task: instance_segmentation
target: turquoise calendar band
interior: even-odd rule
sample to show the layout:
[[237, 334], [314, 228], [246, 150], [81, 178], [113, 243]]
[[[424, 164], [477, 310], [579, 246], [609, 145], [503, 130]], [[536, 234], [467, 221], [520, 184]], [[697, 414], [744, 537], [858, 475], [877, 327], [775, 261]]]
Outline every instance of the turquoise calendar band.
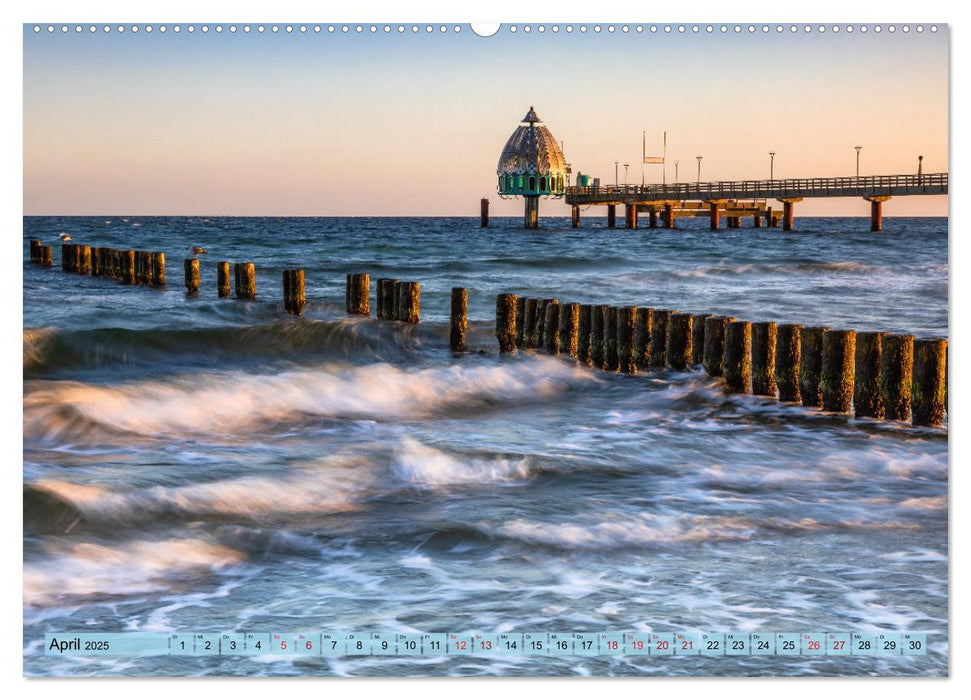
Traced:
[[606, 656], [916, 656], [926, 655], [926, 632], [804, 632], [800, 633], [674, 632], [670, 633], [628, 632], [434, 633], [366, 632], [343, 633], [313, 632], [112, 633], [66, 632], [45, 634], [45, 654], [59, 656], [276, 656], [299, 655], [331, 657], [366, 656], [549, 656], [601, 657]]

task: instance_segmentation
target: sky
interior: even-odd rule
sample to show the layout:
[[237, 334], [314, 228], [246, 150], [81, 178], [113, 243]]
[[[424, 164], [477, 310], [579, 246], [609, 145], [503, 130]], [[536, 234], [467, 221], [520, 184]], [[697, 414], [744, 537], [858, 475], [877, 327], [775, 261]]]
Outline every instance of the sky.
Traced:
[[[349, 32], [256, 32], [202, 31], [198, 22], [195, 32], [153, 31], [102, 31], [35, 32], [24, 25], [24, 214], [350, 215], [478, 215], [480, 197], [490, 197], [492, 216], [522, 215], [521, 200], [500, 200], [495, 191], [497, 159], [504, 143], [532, 104], [564, 149], [572, 168], [613, 183], [616, 162], [630, 164], [628, 182], [640, 183], [642, 134], [647, 131], [648, 155], [660, 155], [662, 132], [667, 131], [668, 178], [697, 180], [697, 155], [702, 155], [701, 180], [767, 179], [773, 150], [775, 178], [854, 175], [859, 144], [862, 175], [914, 173], [921, 154], [925, 173], [948, 171], [948, 31], [873, 32], [804, 31], [736, 32], [672, 31], [603, 31], [537, 31], [506, 25], [489, 39], [463, 31], [407, 31]], [[797, 206], [797, 215], [869, 215], [869, 204], [859, 198], [807, 200]], [[899, 197], [884, 205], [884, 215], [947, 215], [947, 197]], [[560, 200], [543, 200], [540, 215], [568, 216], [570, 208]], [[661, 167], [645, 166], [645, 181], [661, 181]]]

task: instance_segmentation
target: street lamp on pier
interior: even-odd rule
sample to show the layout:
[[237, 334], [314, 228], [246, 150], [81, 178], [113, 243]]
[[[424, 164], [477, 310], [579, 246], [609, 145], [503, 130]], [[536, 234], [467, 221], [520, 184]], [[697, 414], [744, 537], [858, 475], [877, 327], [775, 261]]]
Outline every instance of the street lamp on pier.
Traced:
[[859, 170], [860, 158], [860, 152], [862, 148], [861, 144], [854, 147], [856, 151], [856, 175], [858, 178], [860, 174]]
[[679, 182], [678, 181], [678, 171], [679, 161], [676, 160], [674, 164], [675, 166], [675, 183]]
[[615, 161], [615, 187], [619, 185], [619, 177], [618, 175], [619, 171], [618, 169], [619, 161]]
[[698, 169], [697, 182], [700, 186], [701, 178], [701, 162], [703, 158], [704, 157], [700, 155], [696, 156], [696, 157], [698, 165]]
[[770, 181], [774, 179], [774, 157], [777, 153], [773, 151], [774, 152], [769, 152], [770, 158]]
[[628, 181], [629, 165], [630, 164], [626, 163], [624, 164], [625, 170], [625, 187], [629, 186], [628, 185]]

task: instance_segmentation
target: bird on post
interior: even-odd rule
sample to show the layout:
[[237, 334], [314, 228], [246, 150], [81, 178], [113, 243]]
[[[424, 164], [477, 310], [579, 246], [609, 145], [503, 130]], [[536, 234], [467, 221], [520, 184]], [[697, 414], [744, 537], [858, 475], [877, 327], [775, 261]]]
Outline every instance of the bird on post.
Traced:
[[71, 237], [68, 233], [64, 232], [59, 233], [59, 239], [66, 242], [71, 241]]
[[197, 246], [189, 246], [189, 250], [193, 253], [195, 259], [197, 259], [199, 254], [205, 254], [208, 252], [203, 247]]

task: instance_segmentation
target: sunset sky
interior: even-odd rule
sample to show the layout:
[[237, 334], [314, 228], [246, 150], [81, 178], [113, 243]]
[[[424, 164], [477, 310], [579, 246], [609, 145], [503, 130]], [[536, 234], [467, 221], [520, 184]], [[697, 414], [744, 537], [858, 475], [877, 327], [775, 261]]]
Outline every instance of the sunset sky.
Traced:
[[[701, 180], [768, 178], [770, 151], [775, 151], [775, 178], [850, 175], [855, 173], [855, 145], [862, 145], [861, 174], [916, 173], [918, 155], [924, 155], [924, 173], [948, 170], [948, 33], [943, 24], [938, 32], [826, 32], [742, 33], [666, 33], [602, 32], [545, 33], [503, 30], [491, 38], [476, 37], [465, 24], [462, 32], [407, 32], [349, 33], [229, 33], [201, 32], [197, 23], [195, 32], [105, 32], [36, 33], [24, 27], [24, 209], [26, 214], [477, 215], [479, 197], [491, 197], [493, 215], [522, 215], [522, 201], [501, 201], [495, 193], [495, 168], [500, 149], [531, 104], [560, 141], [574, 169], [614, 182], [614, 161], [631, 163], [629, 182], [640, 183], [641, 132], [648, 131], [648, 155], [660, 154], [661, 132], [668, 131], [668, 182], [673, 181], [676, 159], [682, 182], [697, 178], [697, 155], [703, 155]], [[885, 215], [947, 215], [947, 197], [898, 197], [884, 206]], [[870, 206], [861, 199], [807, 200], [798, 206], [796, 215], [868, 215]], [[542, 201], [541, 215], [569, 215], [564, 202]], [[647, 182], [661, 181], [660, 168], [647, 166]]]

